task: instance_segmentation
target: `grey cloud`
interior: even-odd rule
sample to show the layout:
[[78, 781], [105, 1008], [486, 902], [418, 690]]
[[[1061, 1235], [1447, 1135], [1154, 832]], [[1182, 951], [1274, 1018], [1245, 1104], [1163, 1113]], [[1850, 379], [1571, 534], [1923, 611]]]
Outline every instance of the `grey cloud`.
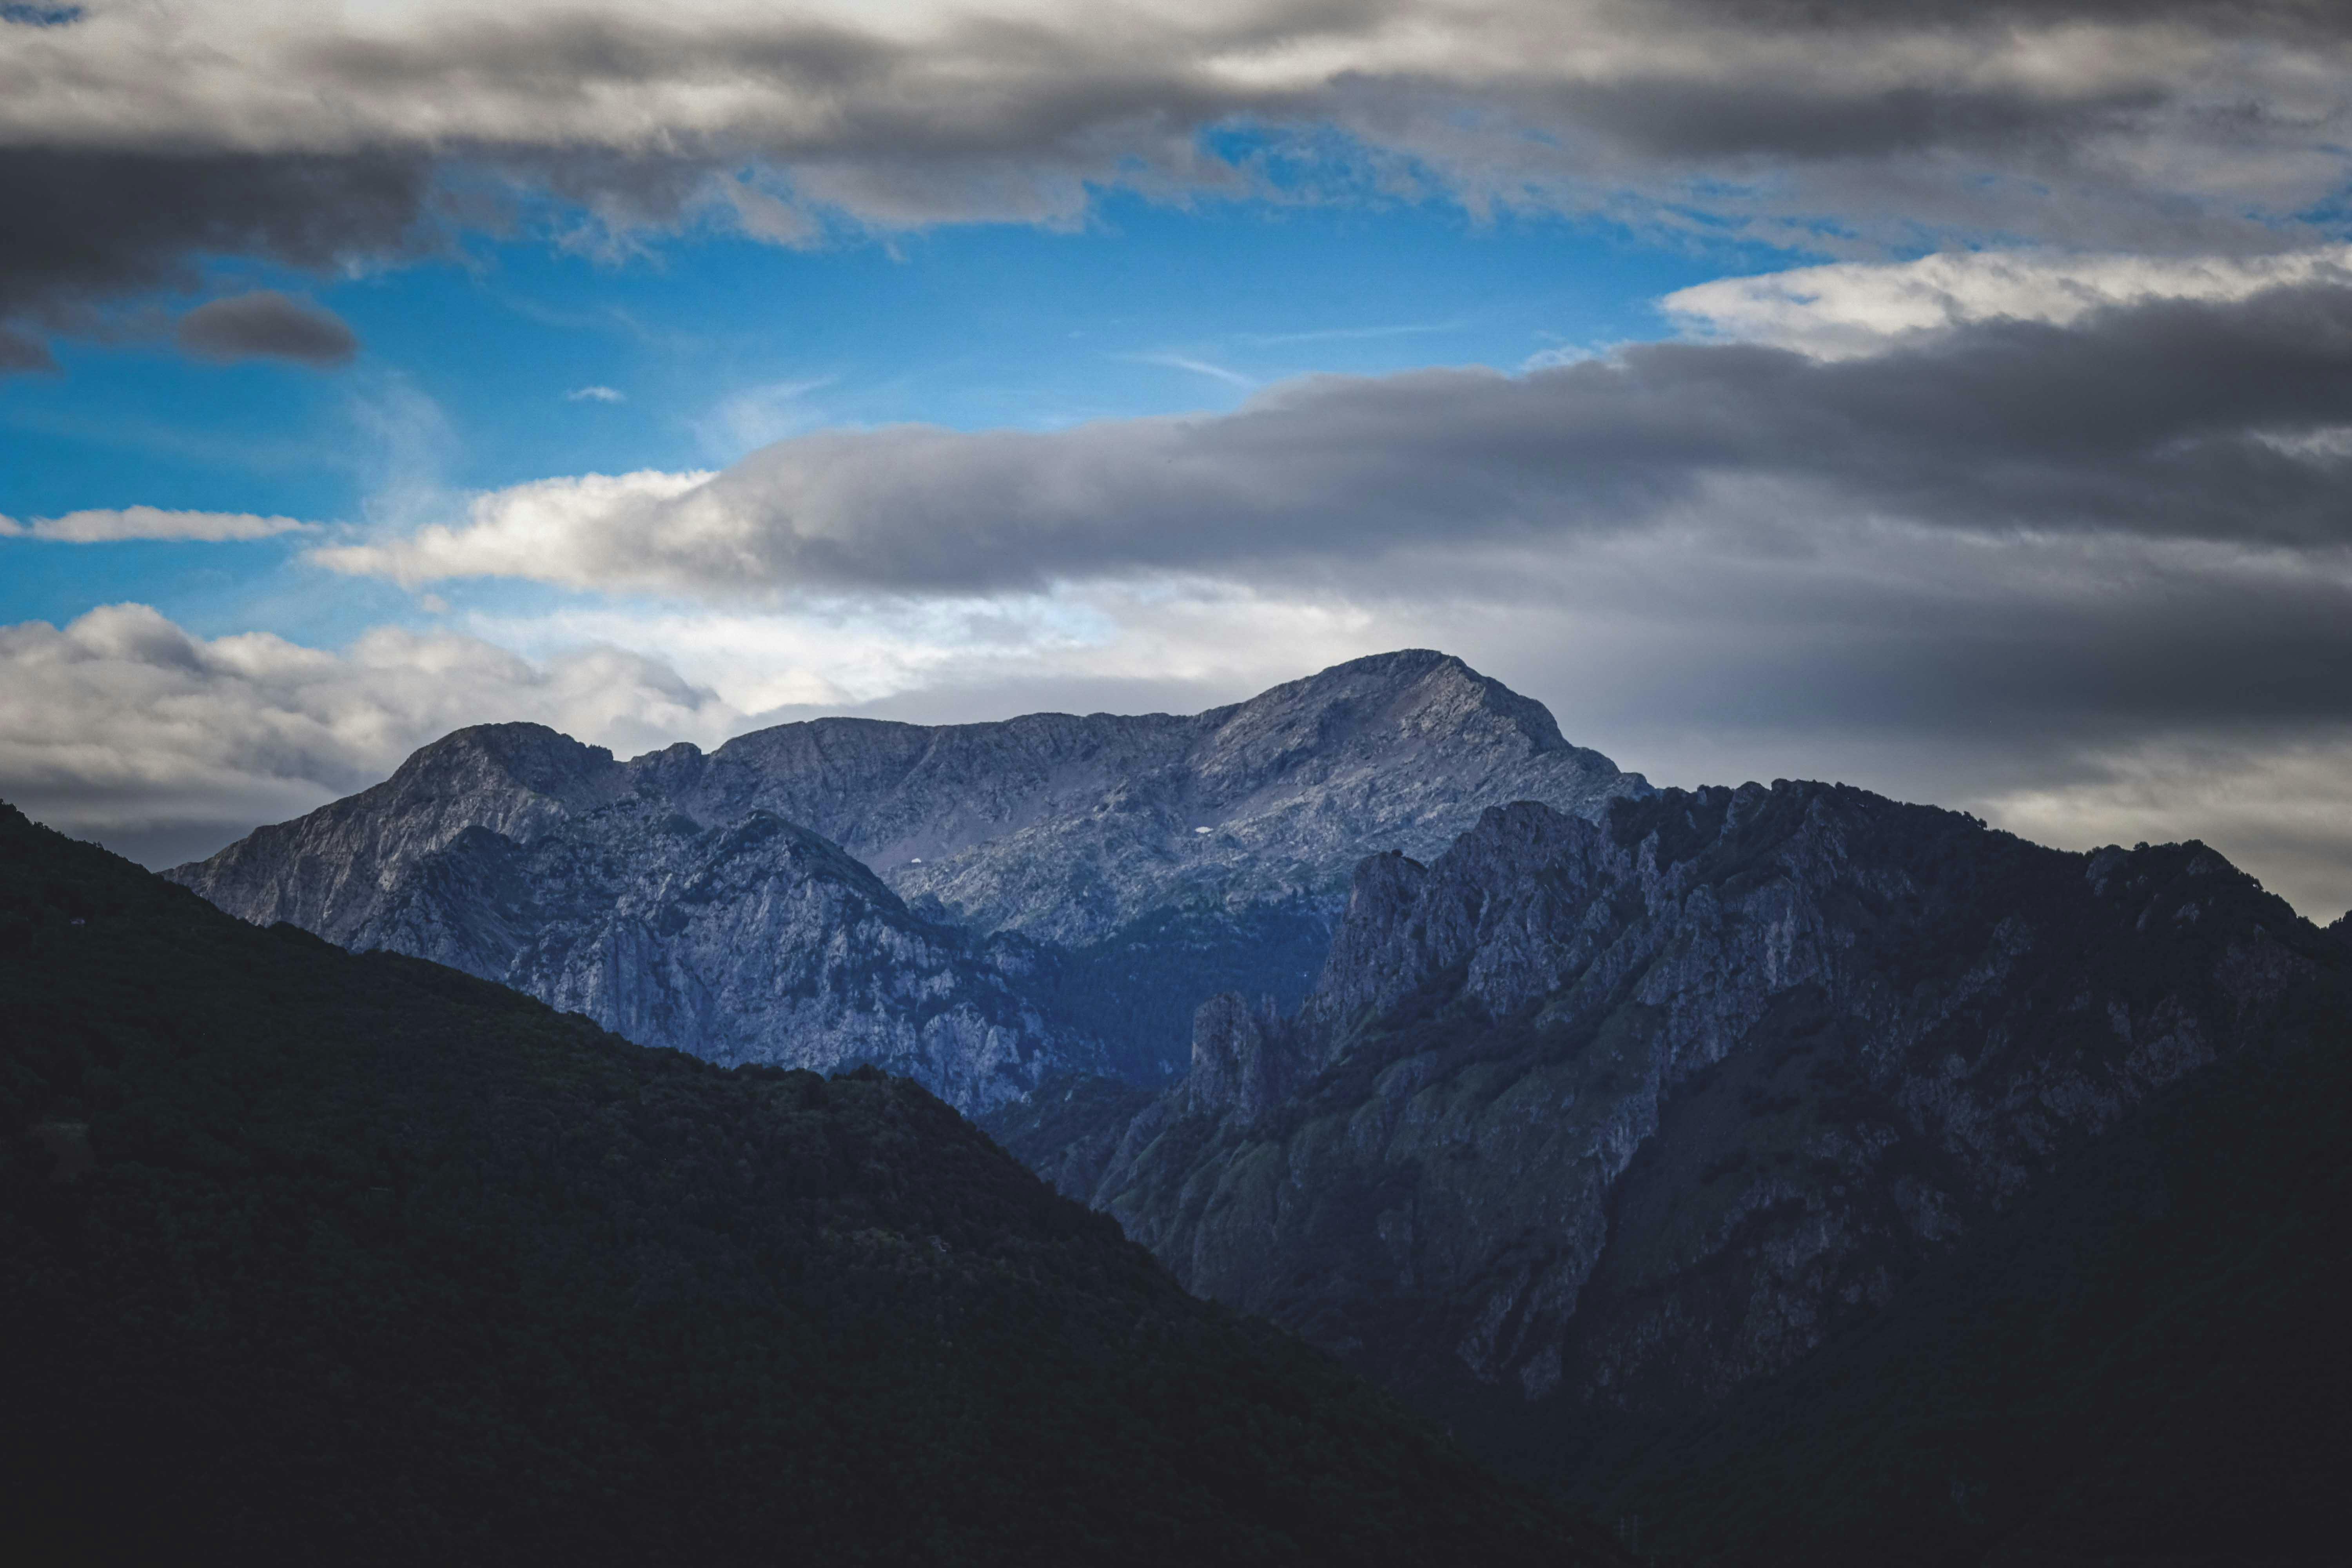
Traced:
[[52, 370], [57, 369], [57, 363], [48, 349], [38, 341], [0, 325], [0, 373]]
[[1670, 0], [1662, 8], [1705, 19], [1727, 18], [1746, 25], [1823, 33], [1872, 28], [2130, 21], [2182, 24], [2221, 36], [2263, 33], [2289, 36], [2342, 36], [2352, 33], [2352, 21], [2334, 0]]
[[1560, 93], [1555, 101], [1562, 117], [1614, 138], [1639, 153], [1683, 163], [1741, 156], [1808, 162], [1929, 153], [2023, 154], [2063, 165], [2074, 145], [2093, 136], [2128, 135], [2166, 103], [2171, 94], [2154, 83], [2116, 90], [2029, 92], [2010, 87], [1981, 91], [1921, 83], [1841, 91], [1834, 83], [1717, 82], [1634, 79]]
[[273, 290], [259, 290], [208, 302], [184, 315], [175, 327], [175, 339], [184, 350], [201, 358], [223, 363], [255, 357], [283, 359], [321, 369], [346, 365], [356, 356], [360, 342], [346, 323], [331, 312]]
[[574, 586], [712, 594], [836, 588], [929, 593], [999, 590], [1152, 570], [1236, 572], [1252, 563], [1301, 569], [1444, 542], [1499, 543], [1599, 536], [1694, 518], [1769, 532], [1799, 519], [1888, 518], [1979, 533], [2100, 532], [2315, 550], [2352, 543], [2352, 289], [2307, 285], [2228, 301], [2174, 301], [2110, 308], [2063, 325], [2000, 320], [1966, 325], [1929, 343], [1833, 363], [1757, 345], [1658, 344], [1517, 376], [1481, 370], [1425, 371], [1379, 378], [1319, 377], [1278, 386], [1224, 416], [1114, 420], [1044, 434], [908, 427], [815, 434], [776, 442], [700, 485], [672, 479], [524, 489], [486, 500], [468, 526], [318, 552], [328, 565], [417, 581], [471, 575], [531, 576]]
[[[427, 159], [400, 155], [198, 155], [12, 148], [0, 156], [0, 326], [20, 345], [42, 331], [106, 333], [109, 303], [122, 297], [195, 286], [199, 256], [245, 256], [315, 271], [347, 261], [413, 255], [433, 243], [433, 174]], [[0, 369], [11, 364], [5, 343], [0, 342]]]
[[[89, 330], [79, 306], [184, 282], [191, 255], [253, 255], [305, 267], [404, 253], [429, 237], [437, 188], [550, 193], [619, 232], [721, 211], [766, 237], [806, 244], [826, 219], [891, 227], [982, 218], [1072, 223], [1105, 184], [1159, 193], [1351, 194], [1365, 178], [1470, 202], [1596, 210], [1643, 226], [1733, 222], [1770, 237], [1913, 242], [1921, 235], [2027, 235], [2070, 243], [2273, 246], [2345, 185], [2338, 123], [2352, 104], [2352, 26], [2341, 5], [1865, 3], [1498, 0], [1483, 9], [1269, 0], [1188, 16], [1032, 6], [1020, 20], [970, 13], [921, 37], [752, 7], [709, 9], [694, 26], [594, 5], [519, 5], [497, 16], [394, 16], [362, 33], [324, 12], [253, 35], [235, 6], [191, 0], [208, 18], [206, 52], [144, 12], [109, 13], [104, 26], [11, 29], [28, 44], [0, 55], [0, 317], [25, 330]], [[1271, 141], [1287, 173], [1280, 188], [1206, 145], [1204, 132], [1239, 123]], [[770, 186], [765, 203], [726, 199], [747, 169]]]

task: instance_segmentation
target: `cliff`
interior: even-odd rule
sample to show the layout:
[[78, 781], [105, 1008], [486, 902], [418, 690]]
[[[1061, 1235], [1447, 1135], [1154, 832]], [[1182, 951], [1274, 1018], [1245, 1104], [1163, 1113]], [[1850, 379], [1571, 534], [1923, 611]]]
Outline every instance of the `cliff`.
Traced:
[[[1717, 1406], [1736, 1389], [1798, 1361], [2164, 1087], [2264, 1040], [2295, 986], [2336, 960], [2335, 946], [2214, 853], [2195, 844], [2073, 856], [2032, 846], [1960, 816], [1819, 784], [1781, 783], [1621, 801], [1600, 824], [1527, 804], [1495, 810], [1429, 864], [1390, 853], [1364, 862], [1320, 981], [1293, 1017], [1249, 1026], [1295, 1087], [1273, 1105], [1234, 1100], [1225, 1060], [1146, 1106], [1098, 1101], [1105, 1127], [1051, 1113], [1062, 1092], [998, 1113], [992, 1130], [1063, 1190], [1113, 1215], [1194, 1290], [1272, 1317], [1472, 1426], [1528, 1436], [1648, 1423]], [[1232, 1036], [1232, 1001], [1202, 1012], [1209, 1035]]]

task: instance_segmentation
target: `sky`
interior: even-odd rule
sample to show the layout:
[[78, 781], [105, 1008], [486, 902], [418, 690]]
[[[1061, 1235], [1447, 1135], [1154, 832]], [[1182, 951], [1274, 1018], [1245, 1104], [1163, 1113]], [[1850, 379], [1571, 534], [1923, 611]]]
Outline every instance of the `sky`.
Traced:
[[2322, 921], [2352, 902], [2352, 12], [2306, 0], [915, 0], [893, 5], [733, 0], [98, 0], [0, 5], [0, 800], [162, 867], [383, 779], [412, 749], [467, 722], [532, 719], [626, 754], [829, 712], [954, 722], [1038, 710], [1198, 710], [1368, 652], [1440, 647], [1550, 706], [1568, 736], [1665, 785], [1824, 777], [1952, 807], [2059, 847], [2203, 838]]

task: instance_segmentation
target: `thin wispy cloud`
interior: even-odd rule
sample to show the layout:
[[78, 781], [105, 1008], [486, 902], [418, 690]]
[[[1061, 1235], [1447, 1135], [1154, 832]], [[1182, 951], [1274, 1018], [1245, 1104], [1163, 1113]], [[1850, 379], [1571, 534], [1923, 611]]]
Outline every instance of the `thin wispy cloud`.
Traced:
[[1235, 341], [1256, 346], [1277, 346], [1340, 342], [1367, 341], [1431, 335], [1459, 331], [1466, 323], [1459, 319], [1443, 321], [1308, 330], [1279, 332], [1244, 332], [1234, 334]]
[[1261, 384], [1256, 379], [1198, 357], [1168, 352], [1155, 352], [1119, 356], [1134, 363], [1154, 365], [1196, 374], [1244, 389], [1252, 389]]
[[165, 510], [144, 505], [114, 510], [86, 510], [26, 522], [0, 515], [0, 537], [20, 537], [62, 542], [98, 543], [133, 541], [179, 541], [216, 542], [258, 540], [289, 533], [319, 531], [319, 525], [287, 517]]
[[824, 422], [824, 412], [810, 396], [835, 384], [835, 378], [830, 375], [774, 381], [746, 387], [727, 395], [692, 422], [699, 447], [712, 458], [726, 460], [782, 439], [811, 430]]
[[565, 394], [565, 400], [574, 402], [592, 402], [604, 404], [618, 404], [625, 401], [625, 395], [617, 389], [606, 385], [593, 384], [576, 388]]

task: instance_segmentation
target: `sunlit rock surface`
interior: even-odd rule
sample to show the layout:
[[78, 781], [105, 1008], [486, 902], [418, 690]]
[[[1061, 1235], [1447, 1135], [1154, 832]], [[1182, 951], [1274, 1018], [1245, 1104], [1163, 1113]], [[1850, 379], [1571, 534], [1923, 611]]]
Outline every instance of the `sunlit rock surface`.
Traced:
[[415, 952], [506, 982], [636, 1038], [716, 1058], [820, 1067], [865, 1058], [911, 1074], [968, 1110], [1025, 1092], [1047, 1070], [1090, 1069], [1160, 1082], [1184, 1072], [1193, 1008], [1225, 987], [1295, 1004], [1319, 966], [1357, 860], [1382, 849], [1433, 856], [1493, 805], [1523, 799], [1588, 815], [1649, 786], [1593, 752], [1568, 745], [1544, 709], [1442, 653], [1412, 651], [1359, 660], [1200, 716], [1034, 715], [997, 723], [934, 727], [841, 719], [787, 725], [743, 736], [708, 754], [682, 745], [625, 762], [536, 725], [494, 725], [459, 731], [415, 754], [389, 782], [169, 873], [228, 911], [255, 921], [289, 921], [344, 944]]

